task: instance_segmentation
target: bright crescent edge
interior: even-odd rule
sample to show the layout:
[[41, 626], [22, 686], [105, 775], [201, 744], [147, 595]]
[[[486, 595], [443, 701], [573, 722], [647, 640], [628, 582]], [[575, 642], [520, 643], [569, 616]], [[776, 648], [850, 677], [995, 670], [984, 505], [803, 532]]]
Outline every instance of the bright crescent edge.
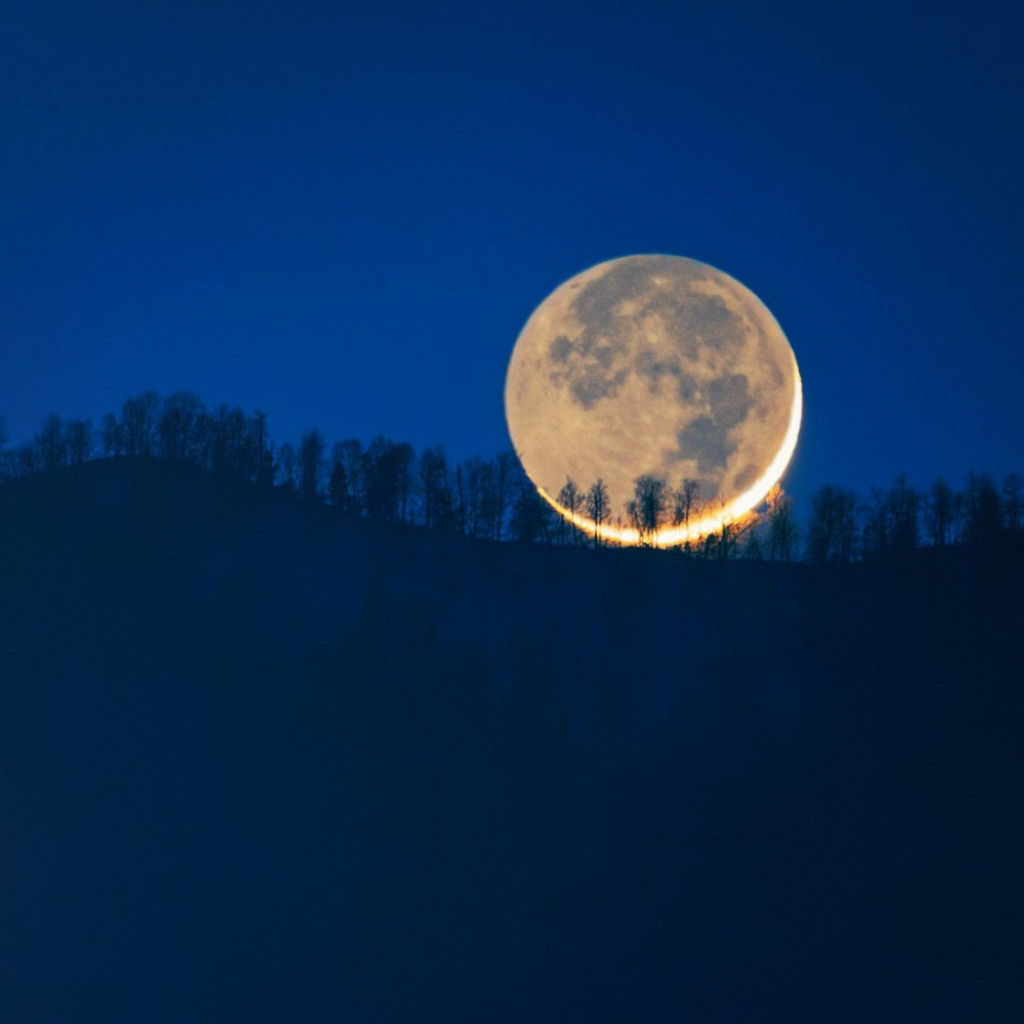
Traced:
[[[757, 506], [767, 495], [771, 488], [783, 475], [795, 451], [802, 419], [802, 382], [795, 357], [791, 355], [793, 367], [794, 395], [789, 424], [782, 445], [766, 470], [753, 485], [716, 513], [709, 514], [686, 527], [673, 526], [660, 529], [652, 540], [653, 546], [670, 547], [693, 541], [717, 532]], [[542, 488], [537, 485], [537, 491], [545, 501], [563, 517], [585, 532], [593, 536], [598, 532], [593, 522], [585, 517], [571, 513], [554, 499]], [[603, 526], [600, 532], [601, 538], [628, 545], [636, 545], [643, 542], [637, 529]]]

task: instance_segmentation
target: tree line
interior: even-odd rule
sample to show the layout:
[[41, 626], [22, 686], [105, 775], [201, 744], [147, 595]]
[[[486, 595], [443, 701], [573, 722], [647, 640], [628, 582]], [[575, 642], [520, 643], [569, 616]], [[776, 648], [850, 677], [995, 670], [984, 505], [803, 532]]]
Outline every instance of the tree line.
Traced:
[[118, 413], [106, 413], [99, 422], [48, 415], [31, 441], [10, 448], [0, 420], [0, 480], [51, 472], [95, 459], [158, 458], [291, 494], [298, 500], [329, 507], [338, 514], [380, 522], [413, 525], [485, 539], [556, 540], [554, 518], [522, 472], [512, 451], [502, 452], [490, 459], [474, 457], [452, 464], [439, 444], [417, 454], [411, 445], [379, 436], [366, 445], [356, 438], [328, 444], [318, 429], [307, 430], [297, 443], [276, 444], [269, 435], [265, 414], [224, 405], [210, 409], [193, 393], [177, 392], [165, 398], [150, 390], [125, 400]]
[[[646, 473], [635, 480], [634, 493], [616, 514], [601, 478], [582, 486], [568, 477], [555, 500], [572, 515], [593, 525], [587, 532], [559, 515], [540, 497], [511, 451], [451, 463], [440, 444], [417, 453], [410, 444], [377, 436], [367, 446], [355, 438], [329, 444], [316, 428], [304, 433], [297, 444], [272, 442], [263, 411], [250, 414], [224, 404], [210, 410], [194, 393], [178, 392], [164, 398], [149, 390], [126, 400], [118, 413], [106, 413], [97, 426], [89, 420], [48, 415], [32, 441], [10, 448], [0, 420], [0, 480], [24, 477], [103, 458], [159, 458], [286, 493], [303, 502], [326, 506], [338, 515], [487, 539], [601, 547], [611, 543], [612, 529], [633, 528], [643, 544], [652, 545], [664, 526], [686, 527], [716, 508], [702, 499], [699, 481], [684, 477], [674, 489], [662, 478]], [[691, 556], [719, 560], [741, 557], [785, 562], [803, 559], [815, 564], [899, 559], [924, 546], [939, 549], [963, 546], [990, 548], [1024, 533], [1024, 481], [1012, 473], [999, 484], [987, 473], [971, 473], [961, 491], [939, 478], [921, 492], [902, 474], [886, 489], [873, 488], [866, 498], [836, 485], [823, 486], [812, 498], [806, 529], [798, 525], [791, 500], [776, 487], [758, 511], [734, 521], [724, 520], [716, 531], [682, 549]]]
[[900, 474], [888, 489], [873, 488], [866, 498], [838, 486], [824, 486], [813, 496], [804, 555], [815, 564], [884, 561], [904, 558], [923, 546], [939, 550], [958, 546], [981, 550], [997, 550], [1007, 541], [1019, 543], [1024, 537], [1024, 482], [1018, 474], [1010, 473], [998, 484], [990, 474], [971, 472], [963, 489], [956, 490], [943, 478], [936, 479], [926, 491], [914, 488], [905, 474]]

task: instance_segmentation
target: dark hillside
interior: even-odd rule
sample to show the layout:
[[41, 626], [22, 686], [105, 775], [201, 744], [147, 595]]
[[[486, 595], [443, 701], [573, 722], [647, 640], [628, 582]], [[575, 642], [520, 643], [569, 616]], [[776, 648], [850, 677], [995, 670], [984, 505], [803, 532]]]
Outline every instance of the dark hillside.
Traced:
[[1021, 1014], [1024, 692], [1020, 638], [1024, 563], [1020, 552], [923, 554], [902, 564], [832, 566], [690, 562], [677, 553], [501, 545], [341, 519], [259, 488], [152, 461], [101, 461], [0, 486], [0, 1020], [715, 1021], [1020, 1020]]

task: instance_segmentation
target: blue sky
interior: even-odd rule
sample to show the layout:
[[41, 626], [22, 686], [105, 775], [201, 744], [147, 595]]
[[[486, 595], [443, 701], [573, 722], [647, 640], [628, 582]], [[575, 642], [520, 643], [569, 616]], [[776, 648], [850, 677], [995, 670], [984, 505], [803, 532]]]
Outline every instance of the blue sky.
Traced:
[[800, 500], [829, 481], [864, 490], [905, 470], [921, 486], [941, 472], [957, 483], [969, 469], [1024, 470], [1024, 358], [1019, 332], [1023, 67], [1016, 49], [1024, 23], [1016, 5], [979, 3], [915, 10], [910, 4], [704, 5], [625, 3], [422, 4], [246, 3], [15, 3], [0, 17], [0, 409], [13, 440], [27, 440], [48, 412], [96, 418], [139, 390], [194, 390], [208, 402], [263, 409], [279, 442], [317, 425], [330, 440], [383, 434], [418, 446], [440, 442], [457, 458], [507, 447], [502, 401], [505, 370], [517, 334], [534, 307], [560, 282], [596, 262], [630, 253], [667, 252], [710, 262], [753, 289], [776, 315], [796, 351], [805, 383], [805, 427], [787, 486]]

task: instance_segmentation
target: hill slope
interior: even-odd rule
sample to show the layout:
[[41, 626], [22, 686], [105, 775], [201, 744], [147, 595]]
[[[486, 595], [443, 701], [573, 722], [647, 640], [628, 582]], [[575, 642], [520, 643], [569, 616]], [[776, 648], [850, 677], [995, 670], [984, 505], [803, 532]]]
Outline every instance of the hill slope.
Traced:
[[1021, 906], [1022, 686], [1017, 636], [1022, 611], [1020, 562], [938, 561], [820, 573], [795, 565], [690, 563], [669, 552], [527, 549], [349, 524], [268, 493], [153, 462], [96, 463], [0, 489], [0, 1020], [272, 1019], [557, 1021], [1019, 1019], [1024, 1004], [1016, 978]]

